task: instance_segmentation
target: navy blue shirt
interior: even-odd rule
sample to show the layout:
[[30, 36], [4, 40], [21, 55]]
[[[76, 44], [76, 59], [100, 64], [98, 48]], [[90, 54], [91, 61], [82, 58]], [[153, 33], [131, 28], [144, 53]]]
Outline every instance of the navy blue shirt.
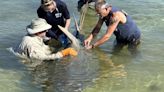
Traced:
[[45, 19], [47, 22], [48, 23], [51, 25], [52, 25], [52, 31], [53, 31], [58, 34], [61, 34], [62, 32], [58, 30], [60, 30], [57, 25], [59, 25], [65, 27], [65, 21], [66, 19], [70, 19], [70, 15], [68, 10], [66, 4], [60, 0], [55, 0], [57, 7], [52, 13], [50, 12], [43, 11], [45, 10], [40, 6], [37, 11], [38, 17]]
[[[115, 31], [114, 32], [115, 36], [116, 34], [116, 39], [122, 41], [132, 41], [135, 37], [135, 39], [139, 39], [140, 37], [140, 31], [136, 24], [129, 15], [125, 14], [127, 20], [125, 24], [119, 23]], [[114, 12], [121, 11], [121, 10], [115, 7], [112, 7], [112, 9], [110, 13], [109, 12], [108, 16], [104, 17], [103, 20], [104, 22], [105, 20], [106, 25], [109, 26], [112, 22], [113, 11]]]

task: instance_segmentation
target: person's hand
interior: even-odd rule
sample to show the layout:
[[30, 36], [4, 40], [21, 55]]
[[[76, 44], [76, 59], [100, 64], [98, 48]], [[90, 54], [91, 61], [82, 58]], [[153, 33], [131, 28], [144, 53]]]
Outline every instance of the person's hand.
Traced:
[[85, 48], [88, 48], [90, 46], [91, 40], [90, 38], [86, 38], [88, 39], [84, 40], [84, 44]]
[[76, 56], [78, 55], [78, 53], [75, 49], [71, 48], [68, 48], [61, 51], [61, 52], [64, 58], [64, 56], [67, 56], [69, 55]]
[[92, 49], [92, 45], [90, 45], [84, 48], [88, 49], [86, 50]]

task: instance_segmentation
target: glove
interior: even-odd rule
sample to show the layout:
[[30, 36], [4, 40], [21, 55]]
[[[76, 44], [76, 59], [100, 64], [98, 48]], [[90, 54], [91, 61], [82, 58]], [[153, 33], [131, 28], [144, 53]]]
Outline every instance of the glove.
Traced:
[[78, 52], [77, 54], [77, 51], [72, 48], [68, 48], [61, 51], [61, 52], [64, 58], [64, 56], [66, 56], [70, 55], [75, 56], [77, 56]]

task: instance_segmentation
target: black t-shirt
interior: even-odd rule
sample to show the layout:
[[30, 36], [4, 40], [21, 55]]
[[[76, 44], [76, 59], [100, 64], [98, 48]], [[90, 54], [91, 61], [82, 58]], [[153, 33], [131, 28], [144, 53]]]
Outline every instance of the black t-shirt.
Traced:
[[52, 13], [48, 12], [45, 12], [43, 8], [40, 6], [37, 11], [38, 17], [45, 19], [51, 26], [52, 24], [52, 30], [54, 31], [58, 31], [59, 29], [57, 25], [63, 26], [64, 28], [65, 24], [65, 19], [70, 19], [70, 15], [68, 10], [66, 4], [60, 0], [56, 0], [55, 2], [56, 2], [57, 7]]

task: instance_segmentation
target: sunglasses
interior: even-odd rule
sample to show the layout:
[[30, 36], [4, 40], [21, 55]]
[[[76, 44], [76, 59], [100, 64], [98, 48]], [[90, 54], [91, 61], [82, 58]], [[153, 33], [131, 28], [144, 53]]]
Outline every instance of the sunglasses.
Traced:
[[47, 7], [53, 4], [53, 2], [45, 5], [43, 5], [43, 7]]
[[40, 34], [46, 32], [48, 32], [48, 30], [44, 30], [44, 31], [39, 32]]

